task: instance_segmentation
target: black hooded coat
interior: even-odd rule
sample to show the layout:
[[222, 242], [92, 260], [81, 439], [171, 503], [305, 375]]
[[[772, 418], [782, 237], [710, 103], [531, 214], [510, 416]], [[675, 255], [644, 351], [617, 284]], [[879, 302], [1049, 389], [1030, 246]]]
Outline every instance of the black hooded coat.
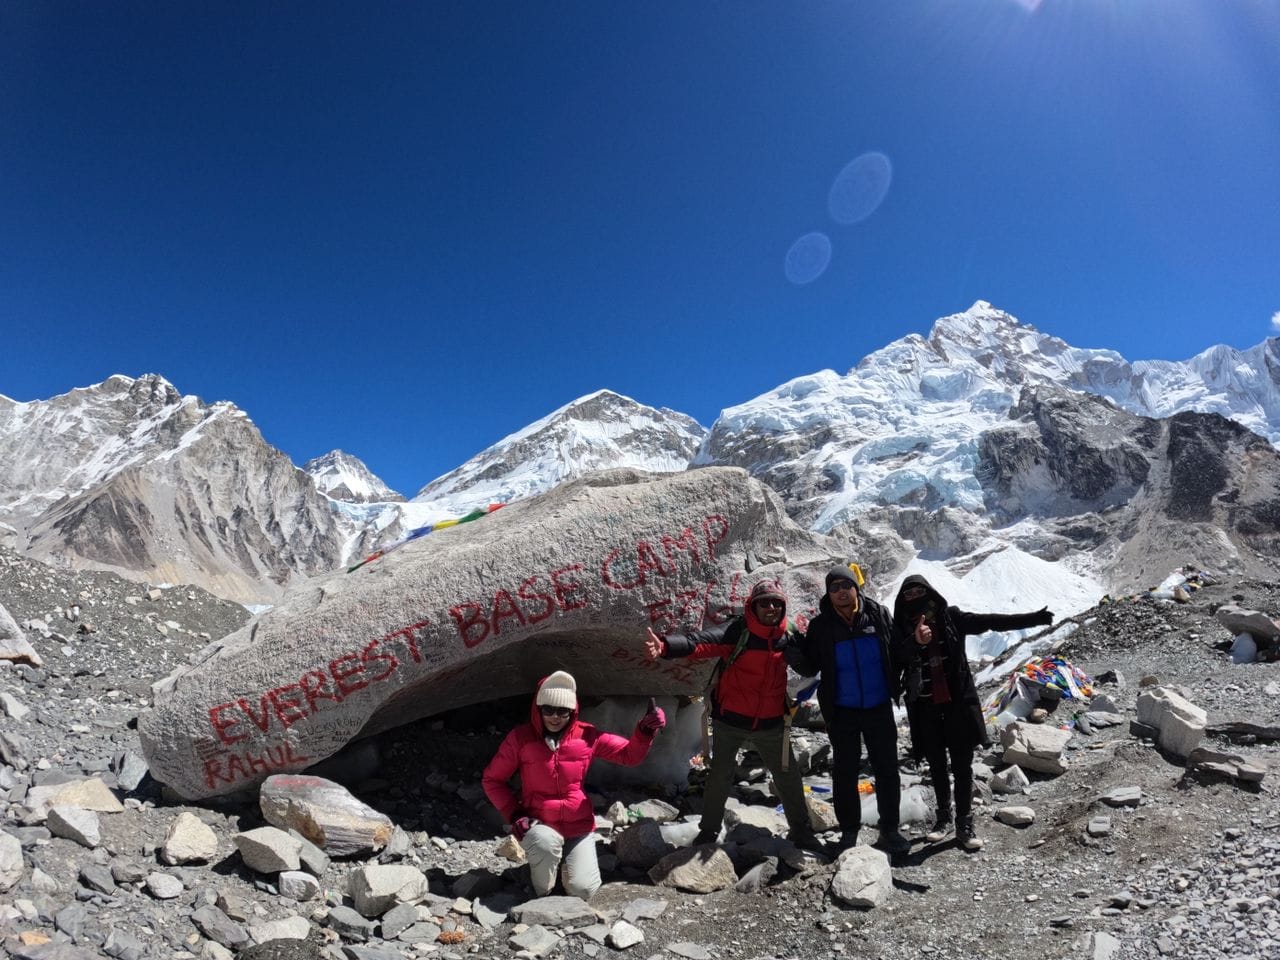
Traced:
[[[1046, 610], [1020, 614], [981, 614], [964, 611], [946, 601], [921, 575], [911, 575], [904, 580], [895, 602], [893, 617], [893, 650], [895, 670], [899, 676], [907, 707], [913, 755], [918, 760], [939, 746], [944, 733], [937, 725], [921, 723], [919, 706], [923, 701], [922, 688], [928, 685], [924, 676], [929, 669], [924, 657], [927, 648], [915, 643], [914, 629], [922, 614], [943, 646], [943, 664], [952, 703], [962, 708], [966, 729], [952, 732], [977, 745], [987, 746], [990, 742], [980, 700], [968, 661], [965, 641], [968, 636], [993, 631], [1011, 630], [1051, 624], [1053, 615]], [[904, 601], [902, 592], [912, 586], [923, 586], [927, 592], [919, 601]]]

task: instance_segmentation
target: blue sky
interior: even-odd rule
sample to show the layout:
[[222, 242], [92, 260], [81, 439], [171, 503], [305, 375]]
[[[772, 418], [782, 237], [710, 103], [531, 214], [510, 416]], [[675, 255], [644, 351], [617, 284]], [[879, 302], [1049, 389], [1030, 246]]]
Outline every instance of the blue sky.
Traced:
[[[885, 2], [501, 3], [66, 3], [44, 0], [0, 6], [0, 394], [26, 401], [121, 374], [162, 373], [184, 392], [237, 403], [295, 463], [341, 446], [406, 494], [555, 407], [603, 386], [711, 423], [720, 410], [824, 366], [844, 371], [870, 351], [982, 298], [1078, 346], [1112, 347], [1131, 359], [1188, 357], [1217, 342], [1246, 348], [1278, 332], [1280, 304], [1280, 4], [1259, 0], [905, 0]], [[787, 260], [795, 241], [822, 233], [831, 258], [815, 257]], [[856, 160], [853, 180], [834, 219], [828, 202], [841, 171]]]

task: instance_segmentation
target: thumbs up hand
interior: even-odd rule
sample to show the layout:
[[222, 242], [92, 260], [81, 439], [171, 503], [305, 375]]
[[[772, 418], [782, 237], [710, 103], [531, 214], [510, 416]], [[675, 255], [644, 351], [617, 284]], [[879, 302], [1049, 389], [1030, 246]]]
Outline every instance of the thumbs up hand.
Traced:
[[647, 712], [641, 717], [638, 723], [638, 729], [650, 737], [656, 735], [657, 731], [665, 727], [666, 723], [665, 714], [663, 710], [657, 706], [655, 698], [649, 697]]

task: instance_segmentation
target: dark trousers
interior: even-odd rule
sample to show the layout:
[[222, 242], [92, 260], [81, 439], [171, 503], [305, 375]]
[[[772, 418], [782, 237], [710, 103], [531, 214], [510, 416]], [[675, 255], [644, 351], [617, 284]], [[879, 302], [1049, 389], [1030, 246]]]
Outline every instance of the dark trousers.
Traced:
[[939, 705], [928, 702], [919, 702], [915, 708], [917, 716], [912, 730], [924, 739], [922, 752], [928, 763], [939, 814], [952, 810], [952, 777], [954, 777], [954, 814], [960, 822], [971, 815], [973, 788], [973, 761], [975, 746], [969, 733], [971, 723], [966, 705], [952, 703]]
[[867, 709], [835, 707], [827, 725], [833, 752], [833, 804], [842, 832], [856, 834], [861, 827], [861, 798], [858, 792], [858, 780], [863, 740], [875, 779], [875, 791], [881, 831], [893, 831], [899, 827], [900, 783], [898, 770], [897, 733], [891, 703], [887, 702], [881, 706]]

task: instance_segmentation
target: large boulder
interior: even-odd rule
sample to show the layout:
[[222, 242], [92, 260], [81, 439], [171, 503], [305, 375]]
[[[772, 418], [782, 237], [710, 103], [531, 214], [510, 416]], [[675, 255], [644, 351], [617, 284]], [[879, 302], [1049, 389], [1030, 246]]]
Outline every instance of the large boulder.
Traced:
[[833, 540], [803, 530], [789, 519], [776, 495], [738, 468], [708, 468], [663, 476], [622, 469], [596, 474], [512, 504], [473, 523], [436, 531], [358, 569], [308, 581], [244, 628], [204, 649], [193, 662], [153, 685], [154, 707], [139, 720], [139, 734], [152, 775], [185, 797], [198, 798], [241, 790], [274, 773], [301, 771], [356, 738], [460, 706], [532, 690], [539, 678], [560, 667], [573, 670], [582, 696], [696, 694], [705, 686], [710, 665], [679, 660], [648, 662], [642, 651], [645, 626], [661, 630], [717, 624], [737, 613], [752, 583], [764, 576], [782, 576], [801, 616], [814, 609], [837, 546]]
[[1186, 758], [1198, 747], [1204, 735], [1207, 722], [1207, 713], [1170, 687], [1159, 686], [1140, 693], [1137, 702], [1137, 719], [1141, 723], [1158, 730], [1158, 744], [1160, 748], [1177, 757]]

